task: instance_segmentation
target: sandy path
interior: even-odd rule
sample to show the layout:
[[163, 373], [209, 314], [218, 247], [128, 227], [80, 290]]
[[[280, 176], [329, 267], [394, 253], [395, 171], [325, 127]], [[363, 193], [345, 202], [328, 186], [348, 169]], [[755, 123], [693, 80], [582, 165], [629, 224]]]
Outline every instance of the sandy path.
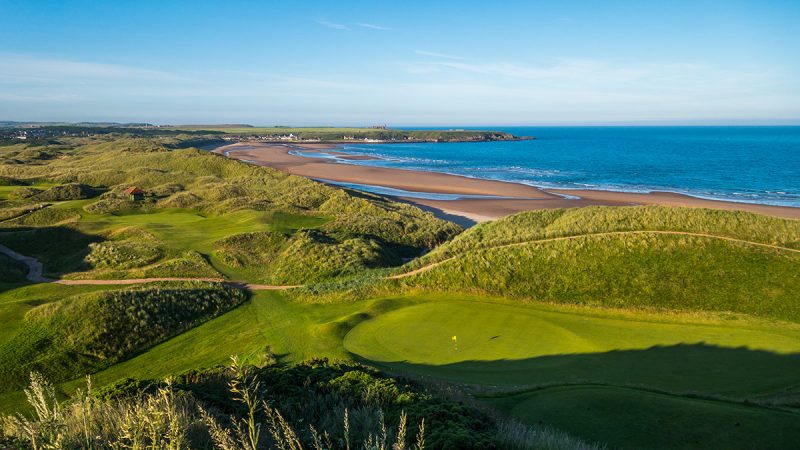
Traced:
[[[340, 147], [330, 144], [306, 144], [292, 145], [254, 142], [233, 144], [218, 148], [215, 152], [254, 164], [267, 166], [293, 174], [312, 178], [339, 182], [380, 186], [417, 192], [489, 196], [506, 198], [439, 200], [399, 197], [404, 201], [423, 207], [434, 213], [439, 217], [466, 226], [524, 211], [597, 205], [606, 206], [661, 205], [710, 208], [714, 209], [743, 210], [785, 218], [800, 219], [800, 208], [739, 203], [701, 199], [679, 194], [656, 192], [646, 194], [591, 190], [544, 190], [534, 187], [520, 184], [471, 178], [440, 173], [361, 166], [341, 163], [321, 158], [304, 157], [288, 154], [292, 149], [305, 149], [314, 151], [331, 150]], [[564, 195], [581, 197], [577, 199], [564, 198]], [[454, 220], [452, 216], [458, 216], [464, 220]]]
[[36, 282], [52, 282], [53, 280], [43, 277], [43, 264], [35, 258], [23, 255], [12, 250], [4, 245], [0, 244], [0, 253], [4, 254], [14, 260], [24, 263], [28, 268], [28, 272], [25, 278], [29, 281]]

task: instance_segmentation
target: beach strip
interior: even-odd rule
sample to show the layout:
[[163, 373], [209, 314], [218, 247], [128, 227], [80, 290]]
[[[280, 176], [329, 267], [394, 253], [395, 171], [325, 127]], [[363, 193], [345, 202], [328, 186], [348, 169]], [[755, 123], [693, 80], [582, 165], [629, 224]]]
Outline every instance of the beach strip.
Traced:
[[[529, 210], [591, 206], [662, 205], [748, 211], [785, 218], [800, 219], [800, 208], [787, 207], [709, 200], [669, 192], [635, 193], [595, 190], [542, 189], [522, 184], [473, 178], [441, 173], [366, 166], [339, 162], [331, 158], [300, 156], [293, 154], [299, 151], [320, 152], [341, 156], [334, 151], [341, 146], [330, 144], [283, 144], [252, 142], [241, 142], [218, 148], [215, 152], [250, 163], [270, 167], [290, 173], [314, 179], [334, 182], [378, 186], [421, 193], [446, 194], [459, 194], [469, 196], [484, 196], [496, 198], [468, 198], [452, 200], [437, 200], [422, 198], [397, 196], [402, 200], [419, 206], [449, 220], [453, 220], [465, 226]], [[350, 158], [340, 157], [344, 161]]]

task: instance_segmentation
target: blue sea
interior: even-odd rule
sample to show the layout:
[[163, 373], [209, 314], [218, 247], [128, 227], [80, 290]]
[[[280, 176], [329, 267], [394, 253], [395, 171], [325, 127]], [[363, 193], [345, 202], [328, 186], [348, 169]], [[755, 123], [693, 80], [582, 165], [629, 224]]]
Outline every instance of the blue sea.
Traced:
[[479, 178], [516, 182], [545, 188], [578, 189], [597, 189], [630, 192], [666, 191], [710, 199], [800, 207], [800, 127], [717, 127], [482, 127], [537, 138], [529, 141], [465, 143], [357, 144], [344, 146], [344, 153], [374, 156], [375, 160], [340, 161], [351, 164], [441, 172]]

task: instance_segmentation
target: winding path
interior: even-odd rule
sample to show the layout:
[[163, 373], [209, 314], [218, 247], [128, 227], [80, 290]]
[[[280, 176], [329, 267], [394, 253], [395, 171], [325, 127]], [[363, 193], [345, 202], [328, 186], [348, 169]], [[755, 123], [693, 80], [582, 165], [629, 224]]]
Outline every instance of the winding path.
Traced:
[[[198, 281], [219, 282], [253, 291], [270, 290], [285, 290], [306, 286], [304, 285], [266, 285], [231, 281], [220, 278], [188, 277], [167, 277], [124, 279], [51, 279], [43, 276], [43, 264], [35, 258], [18, 253], [0, 243], [0, 253], [25, 264], [28, 268], [27, 280], [32, 282], [68, 285], [120, 285], [141, 284], [165, 281]], [[800, 253], [800, 249], [796, 249], [712, 234], [674, 231], [646, 230], [601, 232], [515, 242], [474, 249], [473, 251], [487, 250], [584, 238], [635, 234], [644, 235], [669, 235], [688, 236], [715, 239], [794, 253]], [[408, 272], [386, 276], [385, 279], [400, 279], [410, 277], [430, 270], [461, 256], [455, 255], [442, 260], [434, 262]]]

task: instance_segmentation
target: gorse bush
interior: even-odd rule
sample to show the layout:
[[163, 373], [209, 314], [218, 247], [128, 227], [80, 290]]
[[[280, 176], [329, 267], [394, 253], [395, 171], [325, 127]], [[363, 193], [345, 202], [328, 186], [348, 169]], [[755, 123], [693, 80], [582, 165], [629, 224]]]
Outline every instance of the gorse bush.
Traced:
[[242, 290], [218, 284], [195, 282], [187, 282], [177, 286], [166, 285], [154, 287], [150, 286], [86, 294], [66, 301], [53, 303], [34, 308], [25, 316], [28, 321], [47, 328], [57, 326], [65, 336], [71, 336], [75, 351], [101, 359], [118, 359], [140, 348], [153, 344], [232, 308], [243, 302], [247, 298]]

